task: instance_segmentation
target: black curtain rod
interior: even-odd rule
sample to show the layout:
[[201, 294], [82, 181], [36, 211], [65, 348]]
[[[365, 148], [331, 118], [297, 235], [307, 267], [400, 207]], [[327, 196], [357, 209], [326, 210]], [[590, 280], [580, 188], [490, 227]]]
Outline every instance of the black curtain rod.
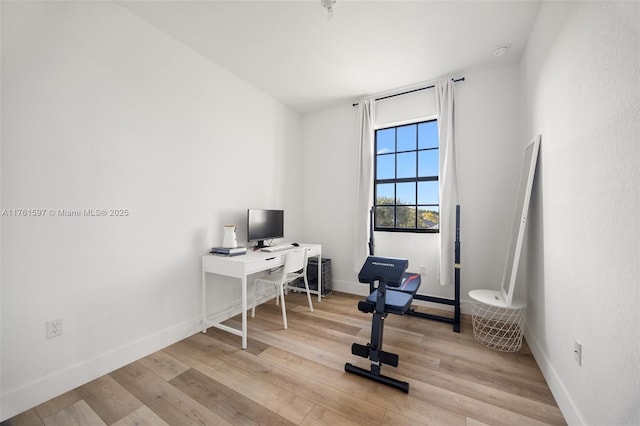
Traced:
[[[374, 100], [377, 101], [382, 100], [394, 97], [411, 93], [427, 89], [434, 88], [436, 84], [432, 84], [432, 85], [415, 89], [399, 93], [377, 98]], [[455, 83], [465, 81], [465, 77], [461, 77], [463, 78], [455, 79], [450, 79]], [[359, 103], [355, 103], [351, 105], [354, 107], [359, 105]]]

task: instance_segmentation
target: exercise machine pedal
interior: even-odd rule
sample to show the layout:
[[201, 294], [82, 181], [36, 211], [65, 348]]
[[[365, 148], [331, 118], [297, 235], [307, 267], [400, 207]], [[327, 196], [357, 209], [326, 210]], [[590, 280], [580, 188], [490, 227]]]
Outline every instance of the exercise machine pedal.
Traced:
[[365, 300], [366, 301], [360, 301], [358, 304], [358, 310], [359, 310], [365, 313], [370, 313], [374, 312], [375, 308], [375, 304], [374, 302], [370, 302]]
[[380, 363], [383, 363], [390, 366], [397, 367], [399, 363], [399, 356], [396, 354], [383, 351], [380, 351], [379, 355], [379, 359]]
[[369, 346], [361, 345], [353, 342], [351, 352], [354, 356], [355, 355], [365, 358], [369, 357], [370, 350]]

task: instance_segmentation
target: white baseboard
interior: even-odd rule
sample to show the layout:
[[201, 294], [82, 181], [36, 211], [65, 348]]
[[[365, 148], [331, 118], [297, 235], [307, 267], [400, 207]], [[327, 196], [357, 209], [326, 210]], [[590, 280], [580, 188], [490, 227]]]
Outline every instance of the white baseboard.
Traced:
[[368, 286], [360, 283], [356, 283], [345, 281], [334, 280], [332, 282], [332, 290], [335, 291], [340, 292], [357, 295], [367, 296], [369, 288]]
[[560, 377], [550, 361], [547, 355], [529, 327], [525, 324], [524, 336], [531, 351], [564, 417], [569, 425], [583, 425], [587, 424]]
[[[0, 422], [5, 420], [100, 377], [190, 336], [202, 330], [201, 318], [199, 317], [173, 326], [104, 353], [93, 358], [67, 367], [34, 381], [0, 395]], [[233, 317], [241, 312], [242, 308], [241, 301], [237, 300], [212, 312], [208, 312], [208, 320], [220, 322]], [[266, 289], [258, 292], [256, 299], [259, 304], [274, 298], [275, 294], [272, 290]]]
[[[242, 313], [242, 303], [239, 299], [222, 307], [218, 307], [215, 311], [210, 309], [207, 313], [207, 319], [211, 322], [222, 322]], [[273, 288], [268, 287], [268, 288], [261, 289], [256, 292], [256, 305], [259, 305], [275, 298], [276, 293]], [[248, 309], [252, 307], [252, 300], [253, 294], [248, 295], [247, 305]]]
[[91, 381], [194, 334], [200, 327], [200, 318], [178, 324], [99, 355], [91, 359], [67, 367], [13, 390], [8, 391], [0, 396], [0, 421], [3, 421], [40, 404]]

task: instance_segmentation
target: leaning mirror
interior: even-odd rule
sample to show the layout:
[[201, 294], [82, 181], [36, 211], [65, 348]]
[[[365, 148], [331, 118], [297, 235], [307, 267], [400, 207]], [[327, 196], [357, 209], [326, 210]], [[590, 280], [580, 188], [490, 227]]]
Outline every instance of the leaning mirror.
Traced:
[[520, 175], [516, 201], [514, 210], [509, 243], [502, 280], [501, 295], [504, 299], [505, 306], [510, 306], [512, 301], [523, 241], [534, 177], [535, 173], [540, 142], [540, 134], [525, 149], [523, 161]]

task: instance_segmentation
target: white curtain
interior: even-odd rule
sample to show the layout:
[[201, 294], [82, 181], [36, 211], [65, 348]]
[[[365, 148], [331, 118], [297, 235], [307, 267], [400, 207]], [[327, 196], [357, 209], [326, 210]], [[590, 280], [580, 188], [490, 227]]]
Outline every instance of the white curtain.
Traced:
[[367, 99], [359, 102], [358, 111], [358, 139], [356, 195], [354, 226], [355, 239], [354, 250], [354, 271], [359, 272], [368, 255], [369, 217], [369, 211], [373, 202], [373, 155], [375, 112], [375, 99]]
[[438, 126], [440, 146], [440, 231], [440, 247], [439, 280], [441, 285], [454, 284], [454, 250], [455, 228], [455, 206], [459, 204], [458, 193], [458, 185], [454, 136], [454, 83], [450, 78], [436, 83], [436, 105], [438, 116]]

